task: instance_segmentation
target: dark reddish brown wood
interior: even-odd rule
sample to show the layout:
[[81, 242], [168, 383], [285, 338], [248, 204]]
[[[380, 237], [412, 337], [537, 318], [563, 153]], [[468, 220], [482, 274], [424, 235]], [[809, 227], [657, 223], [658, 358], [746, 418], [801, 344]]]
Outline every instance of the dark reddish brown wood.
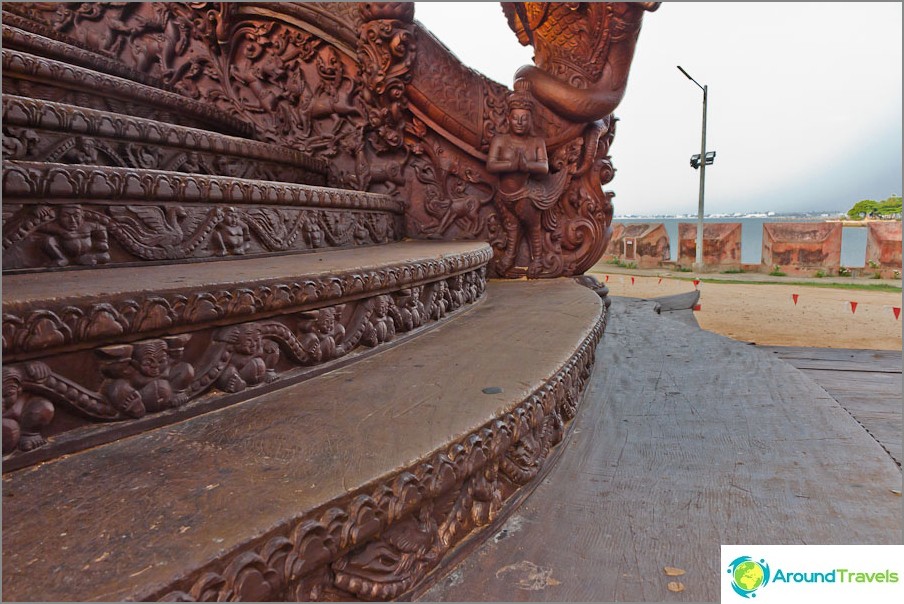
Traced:
[[[538, 476], [577, 410], [605, 319], [599, 297], [568, 280], [531, 283], [493, 283], [486, 303], [450, 324], [346, 369], [167, 427], [4, 476], [4, 596], [9, 599], [323, 599], [386, 599], [402, 595], [475, 529], [511, 512], [510, 502], [530, 478]], [[417, 389], [398, 375], [415, 365], [422, 378]], [[515, 360], [504, 352], [513, 344], [533, 354]], [[491, 352], [477, 363], [472, 359], [475, 345]], [[449, 388], [445, 376], [453, 371], [463, 387]]]

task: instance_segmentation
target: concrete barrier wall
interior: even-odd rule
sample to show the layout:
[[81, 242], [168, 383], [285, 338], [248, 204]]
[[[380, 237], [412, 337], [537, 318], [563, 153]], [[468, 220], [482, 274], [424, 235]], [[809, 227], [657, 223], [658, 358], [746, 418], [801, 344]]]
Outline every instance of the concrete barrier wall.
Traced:
[[842, 223], [763, 223], [762, 264], [769, 269], [778, 265], [783, 272], [795, 274], [800, 273], [808, 273], [820, 269], [836, 270], [840, 266], [842, 233]]
[[634, 262], [640, 268], [655, 268], [670, 260], [671, 254], [669, 236], [663, 223], [616, 224], [613, 229], [613, 235], [605, 256], [614, 256], [626, 262]]
[[[739, 267], [741, 263], [741, 223], [705, 223], [703, 231], [703, 261], [706, 266], [719, 267]], [[697, 223], [679, 223], [679, 248], [678, 263], [683, 266], [690, 266], [695, 262]]]
[[902, 222], [882, 223], [872, 222], [868, 226], [866, 257], [867, 262], [872, 261], [877, 262], [881, 268], [902, 269]]

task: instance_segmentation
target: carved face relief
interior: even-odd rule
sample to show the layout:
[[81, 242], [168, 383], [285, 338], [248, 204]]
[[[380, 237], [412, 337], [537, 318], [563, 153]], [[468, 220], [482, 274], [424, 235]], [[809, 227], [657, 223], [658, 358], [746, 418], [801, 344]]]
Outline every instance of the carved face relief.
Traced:
[[510, 111], [509, 118], [510, 126], [513, 133], [519, 135], [530, 135], [532, 128], [532, 120], [530, 111], [526, 109], [515, 108]]
[[78, 233], [83, 223], [83, 210], [76, 206], [66, 206], [61, 208], [59, 216], [59, 223], [65, 230], [71, 233]]
[[230, 227], [234, 227], [239, 225], [239, 217], [238, 212], [233, 208], [231, 208], [226, 212], [224, 221], [226, 225]]
[[263, 347], [262, 339], [257, 328], [251, 325], [238, 326], [233, 341], [233, 350], [241, 354], [252, 356], [262, 355]]
[[141, 373], [146, 376], [152, 378], [156, 378], [162, 375], [168, 367], [168, 361], [165, 343], [161, 340], [152, 340], [136, 344], [133, 358], [136, 366]]
[[22, 393], [21, 376], [17, 370], [4, 368], [2, 379], [2, 395], [3, 409], [6, 410], [13, 405]]
[[335, 315], [333, 309], [323, 309], [318, 314], [315, 325], [319, 332], [326, 335], [332, 334], [335, 328]]
[[540, 426], [521, 437], [514, 447], [508, 451], [500, 464], [500, 469], [504, 475], [517, 484], [522, 485], [533, 479], [539, 471], [541, 464], [545, 457], [546, 452], [540, 431]]

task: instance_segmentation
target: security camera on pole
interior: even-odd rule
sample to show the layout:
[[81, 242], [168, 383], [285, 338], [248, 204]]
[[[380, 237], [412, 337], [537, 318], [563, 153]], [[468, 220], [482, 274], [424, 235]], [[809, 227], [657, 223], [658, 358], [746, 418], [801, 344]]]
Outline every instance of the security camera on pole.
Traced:
[[676, 67], [703, 91], [703, 111], [702, 130], [701, 153], [693, 155], [690, 160], [690, 165], [695, 169], [700, 169], [699, 203], [698, 210], [698, 221], [696, 237], [696, 253], [694, 267], [695, 272], [700, 272], [704, 269], [703, 258], [703, 232], [704, 198], [705, 166], [713, 164], [716, 155], [716, 151], [706, 152], [706, 131], [707, 97], [708, 89], [706, 85], [702, 86], [687, 73], [680, 65]]

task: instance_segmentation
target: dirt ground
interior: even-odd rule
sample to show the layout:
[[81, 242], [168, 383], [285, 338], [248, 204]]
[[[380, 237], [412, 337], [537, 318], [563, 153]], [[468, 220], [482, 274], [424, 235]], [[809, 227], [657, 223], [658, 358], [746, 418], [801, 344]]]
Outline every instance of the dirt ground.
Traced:
[[[763, 345], [866, 349], [902, 350], [902, 319], [895, 319], [892, 307], [902, 307], [902, 294], [893, 293], [787, 285], [778, 283], [746, 284], [728, 281], [721, 283], [700, 283], [700, 310], [694, 313], [701, 328], [738, 340]], [[595, 269], [592, 274], [608, 285], [612, 296], [651, 298], [693, 291], [694, 283], [669, 277], [643, 276], [599, 271]], [[857, 303], [856, 310], [852, 312], [851, 302]], [[793, 299], [793, 293], [798, 295], [797, 304]]]

